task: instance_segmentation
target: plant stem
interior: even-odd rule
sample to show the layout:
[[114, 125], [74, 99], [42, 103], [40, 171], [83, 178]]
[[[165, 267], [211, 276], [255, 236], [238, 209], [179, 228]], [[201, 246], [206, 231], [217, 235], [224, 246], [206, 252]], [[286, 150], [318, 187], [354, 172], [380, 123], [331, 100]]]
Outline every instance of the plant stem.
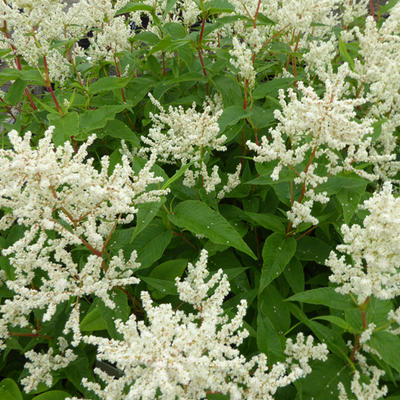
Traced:
[[64, 116], [64, 114], [60, 106], [52, 88], [51, 84], [48, 70], [48, 66], [46, 56], [43, 56], [45, 72], [46, 80], [46, 86], [48, 91], [50, 92], [57, 109], [61, 116]]

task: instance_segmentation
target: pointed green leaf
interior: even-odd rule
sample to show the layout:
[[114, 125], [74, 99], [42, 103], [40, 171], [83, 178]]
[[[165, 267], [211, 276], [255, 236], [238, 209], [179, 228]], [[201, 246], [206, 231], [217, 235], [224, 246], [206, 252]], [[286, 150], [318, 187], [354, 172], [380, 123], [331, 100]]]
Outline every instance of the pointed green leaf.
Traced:
[[123, 122], [117, 119], [112, 120], [108, 121], [104, 129], [106, 135], [112, 137], [125, 140], [133, 144], [134, 146], [139, 147], [140, 145], [140, 141], [134, 132]]
[[70, 112], [61, 117], [59, 114], [49, 114], [47, 117], [50, 124], [55, 126], [55, 129], [53, 133], [53, 141], [56, 146], [64, 144], [64, 142], [69, 140], [71, 136], [76, 136], [79, 132], [79, 114], [76, 112]]
[[298, 240], [296, 256], [299, 260], [314, 261], [322, 265], [329, 256], [331, 250], [332, 250], [331, 246], [317, 237], [306, 236]]
[[205, 9], [209, 14], [213, 14], [224, 13], [234, 12], [235, 10], [234, 6], [228, 1], [226, 0], [209, 0], [204, 4], [205, 8]]
[[266, 213], [262, 213], [244, 212], [253, 222], [262, 227], [271, 231], [280, 233], [284, 234], [286, 229], [284, 224], [281, 218], [273, 214]]
[[342, 207], [344, 220], [346, 224], [349, 224], [359, 204], [362, 195], [365, 191], [364, 189], [356, 191], [349, 189], [342, 189], [336, 196], [340, 203]]
[[175, 281], [175, 277], [180, 277], [186, 268], [188, 264], [188, 259], [173, 259], [175, 260], [170, 260], [162, 263], [154, 267], [149, 275], [149, 277], [166, 280]]
[[115, 89], [119, 89], [124, 87], [129, 83], [131, 79], [130, 77], [125, 77], [121, 78], [119, 77], [112, 76], [108, 77], [104, 77], [99, 79], [95, 82], [90, 85], [89, 87], [89, 91], [93, 94], [102, 93], [100, 92], [110, 91]]
[[352, 70], [354, 70], [354, 61], [349, 54], [347, 48], [345, 41], [344, 43], [340, 36], [339, 35], [339, 49], [341, 57], [346, 61], [347, 61]]
[[70, 394], [64, 391], [58, 390], [54, 390], [52, 391], [46, 392], [34, 397], [32, 400], [63, 400], [71, 396]]
[[18, 386], [13, 379], [9, 378], [4, 378], [0, 383], [0, 399], [5, 400], [23, 400], [23, 397]]
[[91, 110], [87, 111], [80, 115], [80, 128], [90, 133], [91, 133], [97, 129], [102, 128], [107, 124], [107, 121], [114, 119], [116, 114], [122, 111], [126, 108], [124, 105], [107, 105], [99, 107], [97, 110]]
[[360, 333], [355, 330], [348, 322], [339, 317], [332, 315], [328, 315], [326, 316], [314, 317], [313, 320], [317, 319], [322, 320], [324, 320], [330, 322], [335, 325], [343, 329], [348, 332], [355, 334], [356, 333]]
[[197, 200], [186, 200], [176, 206], [174, 215], [168, 215], [171, 222], [179, 227], [184, 228], [195, 234], [203, 235], [215, 244], [227, 245], [231, 246], [247, 254], [256, 260], [256, 257], [253, 252], [243, 240], [239, 234], [222, 215], [212, 209], [202, 202]]
[[138, 256], [137, 260], [141, 265], [142, 269], [150, 266], [161, 257], [172, 239], [172, 231], [166, 228], [160, 219], [158, 218], [152, 221], [140, 234], [135, 237], [132, 244], [126, 246], [127, 255], [133, 250], [137, 250]]
[[295, 253], [296, 251], [296, 240], [279, 233], [274, 233], [269, 236], [265, 242], [262, 253], [263, 261], [263, 265], [259, 288], [259, 294], [275, 279], [281, 274]]
[[11, 86], [8, 91], [6, 98], [6, 102], [10, 104], [15, 105], [20, 101], [24, 93], [24, 91], [27, 85], [27, 82], [21, 79], [17, 79]]
[[177, 289], [174, 281], [167, 280], [148, 277], [140, 276], [140, 279], [146, 283], [151, 287], [158, 290], [162, 295], [177, 295]]
[[370, 339], [367, 344], [378, 352], [381, 358], [388, 364], [399, 372], [400, 372], [400, 356], [399, 358], [400, 350], [400, 337], [384, 331], [374, 333]]
[[240, 120], [245, 118], [251, 114], [248, 111], [243, 109], [243, 107], [235, 105], [233, 105], [224, 109], [224, 110], [218, 121], [219, 126], [220, 128], [220, 132], [222, 132], [229, 126], [231, 126], [237, 124]]
[[89, 331], [93, 331], [106, 330], [107, 328], [107, 324], [103, 318], [102, 315], [101, 311], [99, 307], [95, 307], [86, 314], [83, 318], [80, 323], [80, 329], [82, 332]]
[[297, 301], [306, 303], [322, 305], [341, 310], [353, 309], [357, 306], [353, 303], [348, 295], [343, 295], [335, 291], [335, 289], [331, 287], [323, 287], [321, 288], [314, 289], [295, 294], [287, 299], [285, 301]]
[[138, 211], [136, 217], [136, 226], [131, 237], [130, 242], [131, 244], [135, 238], [143, 229], [147, 227], [150, 222], [156, 217], [159, 210], [166, 201], [165, 196], [158, 202], [144, 203], [137, 205]]

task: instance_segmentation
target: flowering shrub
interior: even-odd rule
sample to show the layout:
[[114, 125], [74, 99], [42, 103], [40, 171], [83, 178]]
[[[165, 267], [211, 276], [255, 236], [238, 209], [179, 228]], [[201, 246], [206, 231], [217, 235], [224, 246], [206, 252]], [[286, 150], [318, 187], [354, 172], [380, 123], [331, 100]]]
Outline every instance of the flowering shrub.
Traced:
[[357, 0], [75, 0], [3, 0], [0, 5], [3, 23], [0, 35], [1, 84], [9, 87], [1, 94], [0, 213], [0, 398], [45, 400], [196, 399], [396, 399], [400, 397], [400, 280], [399, 181], [398, 140], [400, 129], [400, 2]]

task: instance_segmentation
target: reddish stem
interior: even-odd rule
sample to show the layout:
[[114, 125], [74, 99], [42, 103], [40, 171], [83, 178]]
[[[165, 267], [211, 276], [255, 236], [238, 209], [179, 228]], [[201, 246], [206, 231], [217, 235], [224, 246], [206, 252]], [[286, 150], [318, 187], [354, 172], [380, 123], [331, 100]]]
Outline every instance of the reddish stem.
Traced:
[[375, 20], [375, 16], [374, 7], [373, 0], [370, 0], [370, 14]]
[[[282, 33], [282, 31], [286, 29], [289, 25], [287, 25], [277, 32], [263, 44], [260, 50], [266, 46], [269, 43], [276, 37], [279, 36], [280, 33]], [[255, 60], [257, 53], [254, 53], [252, 59], [253, 65], [255, 62]]]
[[[116, 59], [114, 55], [114, 61], [116, 69], [117, 74], [120, 79], [121, 77], [121, 71], [120, 67], [119, 67]], [[126, 103], [126, 100], [123, 88], [121, 88], [121, 93], [123, 102]]]
[[[294, 56], [293, 63], [293, 73], [294, 77], [297, 77], [297, 58], [298, 57]], [[294, 52], [297, 52], [300, 36], [300, 32], [297, 37], [297, 39], [295, 47]]]
[[4, 104], [5, 104], [5, 107], [7, 111], [11, 116], [14, 120], [15, 122], [16, 120], [16, 118], [13, 113], [9, 106], [6, 105], [2, 97], [0, 97], [0, 101]]
[[316, 226], [317, 225], [313, 226], [306, 231], [297, 238], [296, 237], [296, 241], [300, 240], [303, 237], [309, 235], [315, 228], [316, 230]]
[[179, 237], [183, 239], [188, 245], [197, 250], [196, 246], [194, 245], [182, 234], [180, 232], [172, 231], [172, 232], [174, 235]]
[[[305, 174], [307, 174], [309, 168], [315, 156], [316, 150], [317, 150], [317, 146], [314, 146], [314, 147], [309, 160], [304, 171]], [[305, 182], [304, 181], [302, 188], [302, 190], [300, 196], [298, 200], [299, 203], [303, 200], [305, 192], [306, 186]]]
[[202, 54], [200, 50], [198, 50], [198, 53], [199, 57], [203, 72], [204, 76], [208, 77], [207, 76], [207, 72], [206, 71], [204, 62]]
[[9, 330], [8, 334], [11, 336], [18, 337], [32, 337], [41, 338], [49, 340], [54, 340], [54, 338], [50, 336], [46, 335], [42, 335], [37, 333], [31, 333], [25, 332], [27, 333], [21, 332], [10, 332]]
[[[10, 42], [10, 46], [13, 52], [14, 53], [16, 66], [18, 70], [22, 70], [22, 68], [20, 60], [18, 55], [17, 54], [15, 46]], [[30, 93], [27, 87], [24, 91], [24, 93], [27, 97], [33, 110], [37, 111], [37, 108], [33, 101], [33, 100]], [[3, 26], [4, 31], [3, 31], [6, 38], [11, 40], [11, 38], [7, 30], [7, 23], [8, 22], [4, 21]]]
[[203, 18], [200, 32], [198, 44], [199, 46], [198, 53], [204, 76], [208, 77], [207, 76], [207, 72], [206, 71], [204, 62], [202, 54], [201, 45], [202, 40], [204, 32], [205, 20], [204, 16]]
[[64, 116], [64, 114], [60, 106], [52, 88], [51, 84], [48, 70], [48, 66], [46, 56], [43, 56], [46, 79], [46, 82], [47, 90], [50, 92], [57, 109], [59, 113], [63, 116]]
[[260, 7], [261, 3], [261, 0], [258, 0], [257, 8], [255, 13], [253, 23], [253, 27], [256, 28], [256, 24], [257, 20]]
[[204, 32], [205, 20], [205, 18], [203, 18], [202, 21], [201, 29], [200, 32], [199, 39], [198, 43], [201, 44]]

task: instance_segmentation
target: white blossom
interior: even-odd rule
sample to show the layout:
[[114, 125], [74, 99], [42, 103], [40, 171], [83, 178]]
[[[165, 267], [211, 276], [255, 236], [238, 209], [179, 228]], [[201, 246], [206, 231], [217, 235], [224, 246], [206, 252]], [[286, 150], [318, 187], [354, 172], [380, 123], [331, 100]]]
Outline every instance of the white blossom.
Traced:
[[180, 310], [174, 310], [170, 304], [153, 305], [148, 292], [142, 292], [142, 301], [148, 322], [138, 321], [134, 315], [130, 316], [127, 322], [117, 321], [117, 329], [124, 338], [120, 340], [110, 340], [102, 337], [88, 336], [84, 338], [84, 342], [98, 346], [97, 359], [114, 363], [123, 374], [121, 378], [114, 378], [97, 369], [95, 371], [104, 383], [104, 387], [84, 379], [83, 384], [100, 398], [110, 400], [132, 399], [153, 400], [159, 392], [159, 399], [197, 399], [204, 398], [208, 392], [229, 394], [231, 399], [270, 399], [279, 387], [286, 386], [311, 372], [309, 360], [313, 359], [326, 360], [327, 350], [325, 343], [314, 346], [311, 336], [306, 341], [302, 334], [298, 335], [296, 341], [288, 340], [285, 353], [288, 357], [286, 363], [278, 363], [268, 368], [265, 355], [260, 354], [247, 361], [237, 348], [248, 334], [242, 327], [246, 304], [244, 300], [239, 304], [236, 316], [230, 319], [224, 313], [222, 303], [229, 291], [229, 283], [226, 275], [220, 270], [210, 278], [207, 269], [207, 251], [202, 251], [199, 261], [194, 265], [189, 264], [187, 277], [182, 281], [177, 278], [176, 283], [180, 299], [184, 302], [192, 305], [194, 312], [187, 313]]
[[[0, 307], [2, 318], [1, 336], [4, 340], [8, 335], [3, 327], [10, 326], [29, 327], [29, 314], [35, 309], [44, 309], [43, 322], [51, 320], [59, 304], [88, 295], [98, 296], [110, 309], [116, 307], [109, 294], [113, 287], [137, 283], [138, 279], [132, 274], [139, 265], [136, 261], [137, 254], [133, 251], [127, 261], [121, 251], [109, 260], [104, 259], [104, 252], [111, 234], [117, 225], [132, 222], [139, 203], [156, 201], [168, 191], [160, 190], [147, 191], [147, 185], [162, 181], [150, 171], [155, 161], [154, 155], [136, 176], [127, 158], [122, 156], [122, 164], [117, 164], [112, 173], [108, 174], [109, 158], [103, 156], [99, 171], [93, 165], [93, 159], [86, 160], [87, 148], [94, 140], [94, 135], [75, 152], [69, 141], [57, 148], [52, 144], [53, 128], [49, 128], [36, 148], [31, 148], [31, 132], [26, 133], [21, 139], [16, 131], [9, 132], [9, 136], [13, 149], [0, 151], [0, 205], [11, 209], [11, 213], [1, 217], [0, 226], [7, 228], [11, 221], [25, 227], [24, 235], [2, 251], [2, 255], [10, 256], [10, 262], [13, 267], [15, 278], [7, 280], [6, 285], [14, 293], [14, 297], [5, 300]], [[79, 322], [79, 305], [75, 305], [65, 325], [65, 335], [72, 330], [74, 347], [80, 342]], [[83, 265], [78, 265], [70, 249], [83, 244], [90, 253]]]
[[[400, 235], [400, 199], [392, 194], [392, 187], [390, 183], [385, 183], [381, 191], [375, 192], [371, 198], [364, 202], [363, 207], [370, 212], [365, 218], [362, 226], [355, 224], [350, 227], [342, 224], [343, 244], [337, 246], [337, 251], [343, 254], [339, 257], [333, 250], [325, 263], [333, 270], [329, 280], [338, 284], [336, 291], [343, 294], [352, 293], [357, 296], [358, 303], [361, 304], [371, 295], [383, 300], [390, 299], [400, 295], [400, 281], [398, 268], [400, 264], [400, 244], [398, 239]], [[346, 255], [351, 257], [352, 262], [345, 256]]]
[[[347, 98], [349, 85], [344, 80], [351, 73], [347, 64], [343, 64], [336, 73], [326, 78], [325, 83], [325, 92], [323, 97], [318, 96], [313, 87], [306, 87], [302, 82], [298, 82], [298, 88], [303, 94], [300, 100], [294, 90], [288, 89], [289, 102], [285, 100], [284, 92], [280, 90], [279, 94], [282, 111], [275, 109], [275, 117], [278, 121], [277, 126], [269, 131], [271, 138], [263, 136], [259, 145], [248, 140], [247, 147], [257, 153], [253, 160], [261, 162], [279, 161], [270, 176], [274, 180], [278, 180], [283, 167], [289, 168], [296, 173], [295, 183], [303, 185], [302, 195], [299, 201], [294, 202], [288, 216], [297, 225], [302, 221], [315, 222], [309, 211], [315, 201], [326, 203], [330, 199], [323, 193], [315, 193], [315, 189], [327, 180], [329, 175], [335, 175], [344, 171], [350, 171], [364, 178], [371, 180], [377, 180], [379, 176], [356, 167], [360, 162], [370, 162], [374, 164], [388, 164], [396, 158], [394, 154], [381, 155], [372, 147], [371, 140], [373, 118], [364, 118], [359, 121], [355, 120], [356, 113], [354, 109], [367, 101], [362, 98]], [[323, 159], [328, 160], [323, 170], [317, 171], [318, 162]]]
[[207, 170], [207, 166], [203, 160], [213, 151], [225, 151], [227, 147], [223, 145], [227, 137], [220, 134], [218, 120], [222, 113], [221, 99], [217, 96], [213, 102], [209, 98], [203, 103], [203, 113], [197, 112], [195, 102], [190, 109], [185, 110], [180, 106], [176, 108], [170, 106], [167, 113], [161, 105], [150, 93], [151, 102], [160, 110], [160, 114], [149, 113], [153, 123], [148, 135], [140, 137], [145, 145], [140, 149], [139, 154], [145, 154], [149, 152], [156, 154], [159, 161], [166, 163], [178, 163], [183, 166], [192, 163], [184, 172], [184, 185], [191, 187], [195, 185], [197, 178], [201, 176], [204, 187], [207, 192], [215, 191], [215, 186], [221, 182], [218, 171], [218, 166], [214, 166], [210, 175]]
[[51, 387], [53, 382], [52, 372], [53, 372], [66, 367], [72, 362], [77, 359], [77, 355], [70, 349], [66, 349], [63, 353], [54, 355], [54, 351], [51, 347], [47, 353], [38, 353], [33, 350], [30, 350], [25, 353], [25, 357], [29, 360], [25, 365], [29, 375], [22, 379], [21, 378], [21, 383], [24, 387], [26, 393], [30, 392], [36, 389], [38, 384], [42, 382], [46, 384], [46, 386]]

